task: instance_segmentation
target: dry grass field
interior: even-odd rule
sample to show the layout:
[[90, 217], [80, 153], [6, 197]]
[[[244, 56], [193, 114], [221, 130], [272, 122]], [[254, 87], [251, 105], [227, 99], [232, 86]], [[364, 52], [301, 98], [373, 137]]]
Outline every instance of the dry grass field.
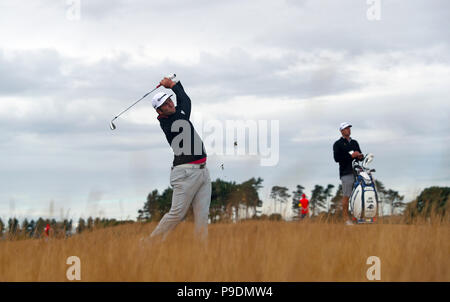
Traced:
[[0, 241], [0, 281], [67, 281], [66, 272], [69, 267], [65, 260], [70, 256], [78, 256], [81, 261], [81, 281], [296, 281], [367, 281], [366, 272], [371, 265], [365, 264], [368, 256], [378, 256], [381, 261], [381, 281], [450, 281], [450, 224], [446, 222], [430, 223], [425, 221], [412, 224], [385, 223], [381, 221], [377, 224], [348, 226], [338, 223], [314, 221], [297, 222], [248, 221], [232, 224], [210, 224], [207, 246], [198, 242], [194, 237], [192, 223], [183, 222], [170, 234], [165, 242], [145, 247], [140, 247], [139, 238], [150, 233], [155, 223], [125, 225], [92, 231], [66, 239]]

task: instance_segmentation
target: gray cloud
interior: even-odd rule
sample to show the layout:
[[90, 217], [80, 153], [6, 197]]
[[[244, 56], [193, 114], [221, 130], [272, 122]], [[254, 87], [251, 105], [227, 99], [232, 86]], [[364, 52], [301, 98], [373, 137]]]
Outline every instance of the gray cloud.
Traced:
[[[65, 58], [55, 51], [45, 50], [28, 53], [17, 53], [12, 60], [0, 55], [0, 63], [5, 66], [0, 75], [4, 80], [0, 94], [29, 96], [31, 92], [33, 96], [51, 95], [60, 102], [77, 99], [119, 100], [124, 103], [138, 97], [158, 82], [162, 75], [154, 71], [167, 70], [175, 70], [196, 89], [204, 88], [215, 93], [215, 97], [227, 98], [237, 95], [259, 95], [284, 97], [288, 96], [307, 97], [334, 93], [357, 87], [357, 85], [345, 69], [343, 59], [336, 59], [318, 56], [312, 57], [303, 57], [299, 54], [291, 53], [275, 58], [254, 56], [242, 49], [233, 49], [223, 55], [201, 54], [199, 61], [193, 65], [187, 65], [168, 60], [159, 64], [143, 65], [130, 64], [129, 55], [123, 53], [114, 58], [90, 64], [84, 63], [77, 59]], [[291, 69], [302, 64], [313, 70], [299, 70]]]
[[448, 45], [450, 41], [449, 36], [443, 28], [450, 28], [450, 4], [446, 1], [408, 1], [407, 5], [400, 1], [381, 1], [381, 21], [368, 21], [366, 15], [369, 5], [364, 1], [351, 0], [343, 1], [303, 1], [299, 7], [292, 1], [288, 1], [294, 11], [287, 16], [286, 23], [290, 22], [293, 26], [285, 27], [283, 22], [279, 22], [266, 33], [257, 37], [259, 43], [276, 47], [280, 45], [284, 48], [298, 50], [315, 51], [319, 49], [347, 50], [349, 53], [360, 54], [367, 51], [406, 50], [426, 48], [430, 45], [442, 43]]

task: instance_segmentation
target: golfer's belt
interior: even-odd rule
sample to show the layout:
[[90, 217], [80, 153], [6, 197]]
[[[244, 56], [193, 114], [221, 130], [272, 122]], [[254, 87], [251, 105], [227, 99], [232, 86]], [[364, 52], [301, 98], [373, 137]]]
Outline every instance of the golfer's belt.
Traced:
[[[176, 167], [189, 168], [196, 168], [201, 169], [205, 168], [206, 164], [207, 163], [203, 163], [199, 164], [183, 164], [175, 166]], [[173, 169], [174, 167], [170, 168]]]

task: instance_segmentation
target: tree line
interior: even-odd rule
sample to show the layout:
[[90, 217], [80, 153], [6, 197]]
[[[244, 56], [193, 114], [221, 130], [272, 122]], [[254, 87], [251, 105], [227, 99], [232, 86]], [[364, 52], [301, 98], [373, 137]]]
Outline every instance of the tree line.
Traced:
[[7, 222], [7, 226], [0, 218], [0, 237], [5, 236], [9, 238], [39, 238], [44, 236], [44, 231], [46, 226], [49, 225], [51, 230], [54, 234], [59, 236], [67, 232], [71, 232], [73, 223], [72, 219], [65, 219], [62, 221], [57, 221], [54, 219], [44, 219], [40, 217], [36, 220], [28, 220], [26, 217], [20, 224], [18, 219], [14, 217], [15, 218], [9, 218]]
[[85, 231], [91, 231], [95, 229], [103, 228], [133, 222], [130, 220], [122, 221], [114, 219], [100, 218], [98, 217], [94, 218], [90, 217], [87, 219], [80, 218], [75, 229], [73, 227], [73, 220], [63, 219], [61, 222], [54, 219], [44, 219], [40, 217], [36, 220], [29, 220], [26, 218], [20, 223], [18, 219], [14, 217], [15, 218], [9, 218], [6, 225], [0, 217], [0, 238], [18, 239], [39, 238], [47, 236], [45, 233], [45, 229], [49, 224], [49, 236], [61, 238], [70, 236], [75, 232], [79, 234]]
[[[218, 179], [212, 182], [212, 191], [210, 211], [210, 223], [235, 221], [242, 219], [262, 219], [267, 218], [277, 220], [288, 218], [284, 216], [282, 208], [291, 199], [291, 207], [293, 214], [290, 218], [295, 220], [299, 218], [299, 204], [302, 194], [306, 194], [309, 201], [309, 209], [313, 217], [323, 213], [340, 216], [342, 212], [342, 186], [340, 185], [334, 190], [335, 186], [331, 184], [324, 185], [317, 185], [308, 193], [303, 185], [297, 185], [295, 190], [290, 193], [288, 187], [275, 185], [271, 189], [269, 197], [273, 203], [273, 209], [270, 215], [263, 215], [261, 210], [263, 202], [259, 197], [258, 191], [262, 186], [263, 178], [252, 178], [240, 184], [234, 182]], [[156, 189], [149, 193], [142, 209], [138, 210], [137, 221], [159, 221], [165, 213], [169, 211], [171, 206], [172, 188], [168, 187], [160, 193]], [[405, 208], [404, 196], [397, 191], [387, 188], [380, 180], [375, 180], [380, 206], [380, 215], [390, 215], [401, 214]], [[192, 219], [192, 207], [187, 216], [187, 220]], [[387, 204], [389, 212], [385, 213], [383, 209]]]
[[[261, 209], [263, 205], [263, 201], [259, 197], [259, 190], [262, 186], [263, 179], [259, 178], [252, 178], [239, 184], [233, 181], [226, 181], [219, 179], [211, 182], [212, 190], [209, 218], [211, 223], [235, 221], [241, 219], [257, 218], [261, 213]], [[137, 221], [159, 221], [166, 212], [170, 211], [173, 190], [170, 186], [160, 193], [156, 189], [149, 193], [142, 209], [138, 210]], [[193, 215], [191, 207], [186, 219], [192, 219]]]
[[[298, 218], [299, 212], [299, 204], [302, 194], [306, 194], [309, 201], [309, 208], [312, 216], [318, 216], [323, 214], [340, 217], [342, 213], [342, 188], [340, 184], [333, 193], [334, 185], [315, 185], [311, 191], [307, 192], [304, 186], [298, 184], [291, 195], [288, 188], [283, 186], [272, 186], [270, 194], [270, 198], [274, 205], [272, 215], [262, 214], [263, 201], [259, 198], [259, 191], [262, 187], [263, 178], [252, 178], [241, 183], [218, 179], [212, 182], [212, 193], [209, 217], [210, 223], [229, 222], [245, 219], [268, 219], [279, 220], [283, 219], [281, 207], [291, 199], [291, 208], [294, 215], [290, 218], [294, 220]], [[447, 219], [450, 212], [450, 187], [432, 187], [424, 189], [415, 200], [409, 203], [404, 203], [404, 196], [400, 195], [398, 191], [386, 188], [380, 180], [374, 180], [377, 190], [381, 205], [389, 205], [387, 215], [403, 214], [407, 222], [418, 217], [429, 217], [433, 215]], [[87, 231], [136, 222], [132, 220], [123, 221], [114, 219], [88, 217], [88, 219], [79, 218], [76, 228], [74, 228], [72, 219], [65, 219], [61, 221], [40, 218], [36, 220], [24, 219], [21, 224], [17, 218], [9, 218], [6, 224], [0, 219], [0, 238], [14, 238], [19, 239], [44, 237], [44, 228], [50, 224], [51, 236], [58, 237], [66, 237], [75, 233], [79, 234]], [[159, 221], [171, 208], [172, 188], [168, 187], [160, 193], [156, 189], [149, 193], [142, 209], [138, 210], [137, 222]], [[186, 220], [193, 219], [192, 206]]]
[[[333, 192], [335, 186], [331, 184], [323, 185], [315, 185], [313, 189], [308, 193], [303, 185], [296, 185], [296, 190], [292, 192], [292, 195], [288, 193], [289, 189], [287, 187], [279, 186], [273, 186], [271, 190], [270, 197], [274, 204], [275, 213], [281, 213], [281, 210], [277, 212], [277, 204], [279, 205], [278, 209], [280, 209], [283, 204], [287, 204], [288, 200], [292, 197], [291, 202], [291, 207], [293, 214], [293, 219], [297, 219], [299, 216], [299, 201], [304, 193], [309, 201], [309, 210], [312, 216], [316, 216], [322, 213], [326, 213], [330, 215], [340, 215], [342, 212], [342, 185], [338, 186], [334, 193]], [[407, 204], [403, 202], [404, 196], [400, 195], [399, 192], [392, 189], [387, 189], [381, 181], [375, 179], [375, 184], [381, 208], [380, 209], [382, 212], [384, 204], [389, 206], [389, 213], [379, 213], [388, 215], [401, 214]]]

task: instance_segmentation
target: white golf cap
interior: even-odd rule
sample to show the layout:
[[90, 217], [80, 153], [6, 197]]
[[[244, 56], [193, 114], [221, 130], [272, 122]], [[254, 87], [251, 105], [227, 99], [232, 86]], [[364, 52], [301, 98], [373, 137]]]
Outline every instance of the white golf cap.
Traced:
[[166, 100], [172, 96], [172, 95], [173, 94], [169, 95], [163, 92], [159, 92], [153, 97], [152, 102], [152, 106], [156, 109], [162, 105]]
[[339, 130], [341, 131], [346, 128], [348, 127], [352, 127], [352, 126], [351, 124], [347, 122], [344, 122], [340, 124]]

